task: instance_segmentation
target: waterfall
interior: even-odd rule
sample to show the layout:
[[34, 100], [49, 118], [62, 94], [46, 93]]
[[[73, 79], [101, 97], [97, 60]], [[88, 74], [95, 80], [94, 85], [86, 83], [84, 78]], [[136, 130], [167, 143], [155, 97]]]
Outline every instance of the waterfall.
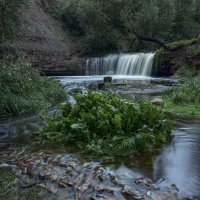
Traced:
[[135, 75], [150, 76], [151, 74], [151, 70], [153, 63], [154, 53], [138, 53], [136, 54], [119, 54], [109, 55], [104, 57], [88, 58], [86, 62], [86, 75]]

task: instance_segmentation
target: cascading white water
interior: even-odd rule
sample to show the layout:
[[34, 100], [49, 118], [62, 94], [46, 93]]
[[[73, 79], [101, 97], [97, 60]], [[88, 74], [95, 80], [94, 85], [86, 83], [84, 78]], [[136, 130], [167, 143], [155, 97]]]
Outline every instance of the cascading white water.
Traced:
[[86, 75], [135, 75], [150, 76], [153, 63], [154, 53], [138, 53], [136, 54], [123, 54], [109, 55], [105, 57], [101, 57], [91, 58], [87, 59], [86, 68]]

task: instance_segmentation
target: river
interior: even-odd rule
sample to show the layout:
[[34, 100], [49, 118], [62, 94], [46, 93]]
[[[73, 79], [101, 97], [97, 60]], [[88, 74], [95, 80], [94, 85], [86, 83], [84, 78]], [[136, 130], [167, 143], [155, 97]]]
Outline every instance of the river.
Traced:
[[[174, 122], [175, 125], [175, 129], [172, 134], [173, 138], [169, 144], [164, 145], [161, 149], [157, 149], [156, 153], [147, 155], [147, 156], [140, 158], [132, 156], [123, 156], [93, 157], [83, 156], [83, 158], [92, 161], [97, 161], [107, 168], [106, 169], [124, 177], [124, 181], [128, 177], [137, 178], [143, 176], [152, 178], [155, 181], [163, 180], [159, 187], [163, 187], [167, 185], [175, 184], [177, 187], [188, 195], [195, 196], [200, 200], [200, 172], [199, 168], [200, 164], [200, 125], [199, 121], [184, 121], [178, 120]], [[153, 95], [157, 95], [175, 82], [169, 79], [156, 79], [139, 76], [113, 76], [113, 81], [117, 86], [110, 89], [122, 98], [128, 99], [135, 95], [140, 100], [149, 98]], [[10, 120], [4, 123], [4, 125], [10, 125], [15, 129], [14, 134], [4, 139], [0, 142], [17, 144], [21, 143], [26, 144], [31, 141], [31, 134], [42, 124], [37, 116], [20, 119]], [[84, 76], [80, 77], [53, 77], [60, 81], [65, 87], [67, 93], [77, 92], [81, 90], [88, 90], [88, 88], [95, 90], [97, 90], [97, 83], [103, 81], [103, 76]], [[73, 102], [72, 96], [68, 95], [68, 100]]]

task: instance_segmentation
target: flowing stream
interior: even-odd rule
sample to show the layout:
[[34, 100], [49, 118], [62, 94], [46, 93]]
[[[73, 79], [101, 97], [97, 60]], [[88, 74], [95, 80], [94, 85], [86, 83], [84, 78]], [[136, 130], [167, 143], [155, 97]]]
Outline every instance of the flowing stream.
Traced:
[[[171, 143], [164, 146], [154, 154], [139, 158], [132, 156], [111, 156], [98, 158], [96, 157], [84, 157], [84, 159], [88, 159], [92, 161], [98, 161], [110, 171], [125, 178], [130, 177], [134, 178], [137, 177], [146, 176], [151, 178], [155, 181], [159, 181], [160, 179], [164, 179], [160, 187], [173, 184], [186, 193], [195, 196], [199, 199], [200, 197], [200, 172], [199, 168], [200, 164], [200, 125], [199, 121], [175, 121], [175, 130], [172, 134], [173, 138]], [[159, 94], [164, 89], [168, 88], [172, 81], [165, 79], [155, 79], [148, 77], [113, 76], [113, 82], [119, 85], [111, 90], [123, 98], [129, 98], [133, 95], [140, 99], [148, 98], [152, 95]], [[18, 120], [11, 120], [8, 122], [3, 123], [5, 127], [8, 125], [14, 127], [14, 134], [0, 141], [1, 142], [7, 142], [17, 144], [21, 144], [23, 140], [25, 145], [31, 138], [27, 140], [27, 134], [30, 135], [41, 125], [38, 117], [32, 117]], [[54, 77], [66, 86], [65, 87], [67, 93], [76, 92], [90, 88], [97, 91], [96, 84], [104, 79], [102, 76], [84, 76], [82, 77]], [[124, 88], [123, 84], [127, 84]], [[68, 99], [70, 101], [70, 94]], [[118, 83], [124, 83], [121, 85]], [[67, 148], [65, 152], [68, 152]], [[0, 127], [2, 127], [2, 123]]]

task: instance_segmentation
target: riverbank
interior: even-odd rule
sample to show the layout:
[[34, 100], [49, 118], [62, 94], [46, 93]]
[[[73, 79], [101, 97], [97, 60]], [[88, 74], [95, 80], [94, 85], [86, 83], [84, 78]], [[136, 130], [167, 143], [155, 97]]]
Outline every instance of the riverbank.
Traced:
[[193, 78], [188, 78], [186, 79], [180, 80], [177, 85], [163, 92], [162, 96], [164, 100], [164, 108], [166, 112], [177, 118], [190, 119], [199, 119], [200, 117], [200, 83], [199, 79]]
[[45, 77], [40, 76], [39, 71], [33, 69], [31, 65], [27, 62], [23, 60], [19, 61], [2, 60], [0, 63], [0, 82], [1, 86], [0, 97], [0, 113], [1, 119], [10, 117], [19, 116], [23, 116], [29, 114], [34, 114], [38, 113], [43, 110], [47, 109], [66, 99], [66, 94], [63, 87], [56, 80]]

